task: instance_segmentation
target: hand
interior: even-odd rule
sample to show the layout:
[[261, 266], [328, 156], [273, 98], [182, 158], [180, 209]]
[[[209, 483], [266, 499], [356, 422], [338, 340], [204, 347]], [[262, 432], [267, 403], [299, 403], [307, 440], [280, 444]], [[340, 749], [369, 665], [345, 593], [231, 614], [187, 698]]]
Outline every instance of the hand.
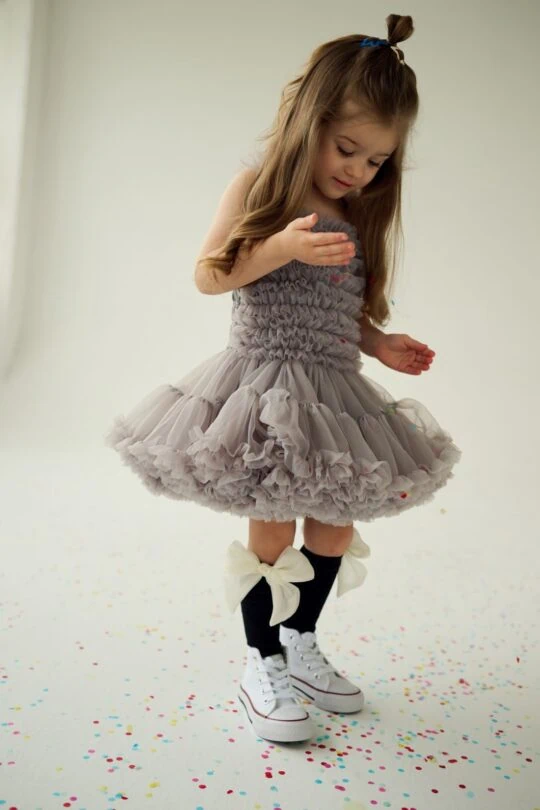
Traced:
[[319, 215], [315, 212], [311, 215], [295, 218], [280, 232], [281, 239], [285, 254], [293, 259], [309, 264], [318, 265], [347, 265], [357, 252], [353, 243], [345, 232], [311, 232], [311, 228], [316, 224]]
[[406, 334], [397, 334], [383, 334], [375, 348], [374, 356], [389, 368], [405, 373], [418, 375], [430, 368], [435, 352], [428, 348], [427, 344], [421, 343]]

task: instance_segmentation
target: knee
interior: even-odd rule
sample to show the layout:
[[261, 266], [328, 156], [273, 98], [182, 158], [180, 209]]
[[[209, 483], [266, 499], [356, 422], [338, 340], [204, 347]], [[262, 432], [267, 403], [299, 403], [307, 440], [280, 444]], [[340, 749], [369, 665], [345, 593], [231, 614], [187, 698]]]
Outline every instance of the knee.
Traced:
[[257, 520], [250, 518], [248, 549], [254, 552], [258, 557], [260, 561], [269, 564], [273, 564], [278, 558], [286, 547], [292, 545], [295, 539], [296, 525], [296, 521], [277, 522], [271, 521]]
[[342, 556], [351, 543], [353, 534], [353, 524], [345, 526], [334, 526], [330, 524], [324, 524], [310, 517], [305, 517], [303, 526], [304, 542], [307, 548], [317, 554], [328, 556]]

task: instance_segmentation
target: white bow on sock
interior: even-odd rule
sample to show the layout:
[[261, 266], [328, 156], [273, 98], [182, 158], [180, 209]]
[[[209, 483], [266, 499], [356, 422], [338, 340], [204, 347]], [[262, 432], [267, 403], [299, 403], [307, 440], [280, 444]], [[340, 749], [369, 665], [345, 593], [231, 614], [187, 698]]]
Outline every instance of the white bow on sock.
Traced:
[[343, 555], [340, 567], [337, 576], [337, 596], [339, 597], [351, 589], [359, 586], [363, 583], [367, 575], [367, 569], [360, 560], [370, 556], [370, 548], [361, 538], [355, 527], [353, 530], [353, 539]]
[[245, 547], [238, 541], [234, 541], [227, 550], [225, 585], [226, 600], [232, 613], [241, 601], [263, 576], [267, 579], [271, 590], [273, 609], [270, 621], [271, 626], [278, 624], [296, 612], [300, 599], [300, 591], [292, 582], [314, 580], [315, 573], [312, 565], [304, 554], [292, 546], [288, 546], [281, 554], [273, 565], [261, 562], [255, 553]]

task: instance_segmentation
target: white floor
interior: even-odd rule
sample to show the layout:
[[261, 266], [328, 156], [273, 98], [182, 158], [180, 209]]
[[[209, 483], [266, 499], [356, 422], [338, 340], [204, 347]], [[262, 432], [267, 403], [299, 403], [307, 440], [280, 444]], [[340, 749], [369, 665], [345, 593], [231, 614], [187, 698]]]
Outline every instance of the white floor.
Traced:
[[[488, 498], [463, 501], [463, 479], [452, 481], [433, 502], [396, 517], [355, 525], [372, 550], [366, 584], [338, 600], [333, 589], [319, 623], [319, 644], [335, 665], [363, 688], [368, 702], [362, 714], [338, 716], [311, 709], [319, 733], [310, 743], [275, 745], [254, 736], [235, 694], [243, 668], [244, 638], [240, 612], [228, 614], [222, 590], [224, 552], [233, 539], [247, 541], [247, 521], [150, 494], [108, 448], [86, 453], [3, 452], [1, 457], [0, 572], [0, 808], [23, 810], [150, 808], [193, 810], [331, 810], [486, 808], [537, 810], [540, 806], [539, 734], [538, 539], [529, 529], [534, 504], [491, 491]], [[487, 503], [500, 503], [500, 515], [486, 508]], [[301, 546], [301, 520], [295, 546]]]

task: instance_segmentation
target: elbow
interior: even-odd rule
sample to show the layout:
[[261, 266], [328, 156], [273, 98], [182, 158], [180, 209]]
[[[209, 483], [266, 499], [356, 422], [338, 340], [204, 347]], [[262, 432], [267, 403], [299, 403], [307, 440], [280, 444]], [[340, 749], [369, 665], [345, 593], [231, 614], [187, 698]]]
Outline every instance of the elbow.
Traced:
[[194, 282], [197, 289], [201, 294], [206, 295], [210, 293], [201, 287], [197, 282], [196, 279]]
[[199, 292], [203, 294], [204, 295], [209, 295], [213, 296], [222, 294], [228, 291], [225, 290], [217, 289], [214, 288], [210, 289], [202, 288], [197, 285], [196, 285]]
[[204, 269], [204, 270], [197, 266], [194, 275], [194, 281], [195, 285], [200, 292], [205, 295], [219, 295], [228, 292], [228, 288], [223, 283], [223, 279], [220, 275], [219, 279], [216, 274], [215, 270], [211, 271]]
[[195, 275], [194, 280], [195, 285], [200, 292], [205, 295], [218, 295], [226, 293], [230, 291], [230, 289], [222, 283], [218, 283], [217, 279], [213, 278], [209, 279], [208, 275], [205, 275], [201, 278]]
[[199, 292], [205, 295], [212, 294], [204, 282], [208, 282], [207, 274], [201, 274], [198, 266], [194, 272], [193, 280], [196, 287]]

